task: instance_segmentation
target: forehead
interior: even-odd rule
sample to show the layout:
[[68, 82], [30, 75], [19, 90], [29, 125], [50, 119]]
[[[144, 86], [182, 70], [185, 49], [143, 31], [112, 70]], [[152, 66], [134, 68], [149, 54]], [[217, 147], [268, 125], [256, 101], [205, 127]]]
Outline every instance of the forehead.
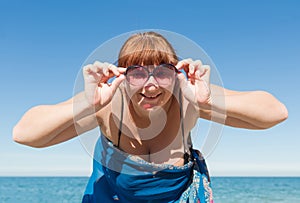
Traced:
[[133, 65], [141, 65], [145, 66], [152, 65], [157, 65], [165, 63], [172, 63], [176, 62], [174, 55], [164, 52], [157, 50], [143, 50], [139, 51], [136, 51], [130, 54], [123, 56], [120, 58], [119, 59], [119, 65], [125, 67], [127, 67]]
[[159, 69], [159, 71], [168, 70], [172, 70], [172, 68], [168, 68], [166, 65], [168, 64], [157, 64], [152, 65], [137, 65], [129, 66], [130, 69], [133, 68], [132, 70], [136, 68], [140, 70], [145, 70], [145, 69], [150, 72], [153, 72], [154, 70], [158, 71]]

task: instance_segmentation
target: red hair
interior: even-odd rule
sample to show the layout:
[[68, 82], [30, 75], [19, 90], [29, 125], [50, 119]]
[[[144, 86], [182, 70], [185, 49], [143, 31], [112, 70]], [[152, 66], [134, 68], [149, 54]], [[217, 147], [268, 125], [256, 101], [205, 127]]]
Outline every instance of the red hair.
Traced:
[[127, 67], [131, 65], [150, 65], [166, 63], [177, 64], [178, 59], [174, 50], [170, 43], [161, 35], [155, 32], [149, 31], [151, 32], [139, 33], [135, 34], [128, 38], [120, 50], [118, 62], [118, 66], [123, 67]]

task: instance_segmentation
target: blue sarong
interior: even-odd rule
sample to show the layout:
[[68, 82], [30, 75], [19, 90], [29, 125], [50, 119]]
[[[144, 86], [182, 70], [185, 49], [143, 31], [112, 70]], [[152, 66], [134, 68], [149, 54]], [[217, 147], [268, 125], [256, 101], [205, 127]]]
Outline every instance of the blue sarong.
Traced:
[[212, 191], [210, 186], [210, 182], [205, 162], [196, 150], [191, 150], [193, 159], [183, 166], [175, 166], [168, 164], [158, 164], [150, 163], [137, 156], [131, 155], [115, 147], [108, 139], [101, 135], [96, 144], [94, 152], [93, 171], [86, 188], [82, 201], [82, 203], [108, 203], [112, 202], [133, 203], [156, 203], [161, 202], [165, 203], [172, 202], [191, 202], [212, 203]]

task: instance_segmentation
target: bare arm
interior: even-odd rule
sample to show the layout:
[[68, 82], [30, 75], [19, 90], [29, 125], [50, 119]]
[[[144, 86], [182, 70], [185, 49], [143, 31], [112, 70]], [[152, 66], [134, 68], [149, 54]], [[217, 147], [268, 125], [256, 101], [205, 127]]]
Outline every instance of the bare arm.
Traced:
[[269, 128], [283, 121], [288, 117], [288, 113], [286, 107], [270, 93], [263, 91], [254, 91], [242, 92], [229, 90], [210, 83], [210, 67], [207, 65], [203, 65], [200, 60], [193, 61], [192, 59], [184, 59], [175, 66], [180, 70], [184, 70], [186, 73], [188, 81], [181, 72], [177, 76], [180, 82], [180, 86], [184, 96], [194, 107], [196, 111], [200, 113], [199, 117], [206, 119], [225, 124], [229, 126], [252, 129], [264, 129]]
[[[215, 85], [211, 85], [212, 101], [212, 109], [217, 112], [226, 114], [225, 119], [225, 125], [242, 128], [255, 129], [264, 129], [269, 128], [285, 120], [288, 116], [288, 112], [285, 106], [272, 95], [270, 93], [263, 91], [257, 91], [241, 92], [229, 90]], [[200, 110], [200, 117], [206, 119], [213, 120], [212, 112], [209, 110]], [[218, 102], [217, 100], [222, 100], [222, 102]]]
[[[90, 114], [91, 112], [89, 109], [88, 105], [83, 98], [83, 92], [70, 99], [64, 102], [54, 105], [42, 105], [34, 107], [27, 111], [24, 115], [16, 125], [13, 130], [13, 140], [19, 143], [27, 145], [34, 147], [44, 147], [60, 143], [68, 140], [88, 130], [95, 128], [97, 124], [94, 114]], [[75, 116], [77, 122], [74, 122], [73, 116]], [[72, 108], [74, 104], [76, 108]]]
[[[95, 128], [98, 124], [95, 111], [101, 118], [99, 111], [108, 104], [109, 104], [120, 83], [124, 80], [124, 76], [120, 74], [125, 72], [125, 68], [119, 68], [111, 64], [103, 63], [97, 61], [93, 64], [89, 64], [83, 68], [84, 83], [85, 90], [67, 101], [53, 105], [42, 105], [34, 107], [27, 111], [21, 119], [16, 125], [13, 130], [13, 138], [16, 142], [34, 147], [44, 147], [60, 143], [70, 139], [84, 132]], [[117, 78], [110, 84], [107, 83], [110, 78], [115, 77]]]

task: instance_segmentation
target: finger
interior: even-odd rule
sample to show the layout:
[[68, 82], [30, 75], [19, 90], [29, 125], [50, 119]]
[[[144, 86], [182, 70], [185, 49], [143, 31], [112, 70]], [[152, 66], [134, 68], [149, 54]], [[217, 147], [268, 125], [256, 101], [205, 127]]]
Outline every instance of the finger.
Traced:
[[95, 61], [92, 66], [94, 66], [92, 68], [94, 72], [102, 75], [104, 74], [103, 71], [104, 64], [98, 61]]
[[94, 70], [97, 73], [101, 75], [103, 75], [107, 78], [105, 79], [108, 79], [114, 76], [114, 73], [111, 71], [112, 74], [110, 74], [110, 68], [109, 66], [113, 64], [106, 63], [102, 63], [98, 61], [95, 61], [93, 65], [95, 67]]
[[109, 68], [110, 64], [106, 62], [104, 63], [103, 64], [103, 74], [107, 77], [109, 77]]
[[201, 69], [202, 63], [200, 60], [195, 60], [197, 61], [193, 61], [190, 65], [189, 72], [190, 75], [194, 75], [198, 69]]
[[99, 62], [100, 61], [95, 61], [92, 65], [96, 67], [102, 68], [103, 67], [103, 63]]
[[178, 62], [176, 66], [175, 67], [179, 70], [180, 70], [186, 67], [191, 63], [194, 61], [190, 58], [186, 59], [184, 59]]
[[90, 64], [89, 64], [83, 67], [83, 73], [85, 74], [89, 74], [92, 70], [91, 69], [92, 65]]
[[119, 72], [122, 74], [124, 74], [125, 73], [127, 68], [121, 67], [117, 67]]
[[90, 74], [94, 76], [93, 77], [99, 82], [97, 83], [106, 83], [109, 79], [109, 72], [106, 64], [102, 63], [98, 61], [95, 61], [91, 67], [91, 69], [90, 67], [91, 71]]
[[209, 85], [210, 83], [210, 66], [206, 65], [203, 65], [200, 70], [199, 68], [198, 70], [197, 70], [195, 75], [196, 75], [197, 82], [196, 82], [199, 87], [204, 87], [204, 89], [207, 90], [203, 92], [209, 93], [210, 91]]
[[195, 66], [196, 68], [195, 73], [195, 77], [198, 78], [200, 78], [207, 74], [209, 74], [208, 72], [210, 69], [209, 65], [202, 65], [199, 63]]
[[196, 66], [202, 66], [203, 65], [201, 60], [196, 60], [192, 63]]
[[125, 77], [124, 75], [120, 74], [120, 75], [115, 78], [115, 79], [111, 84], [111, 89], [113, 93], [114, 94], [117, 88], [118, 88], [122, 81], [124, 81]]
[[187, 81], [183, 73], [179, 73], [178, 75], [177, 73], [177, 77], [179, 81], [179, 85], [182, 92], [184, 96], [188, 101], [193, 102], [194, 102], [195, 98], [195, 94], [193, 90], [190, 88], [189, 87], [189, 81]]
[[185, 75], [183, 73], [179, 73], [178, 72], [177, 77], [179, 81], [179, 84], [182, 90], [183, 89], [187, 86], [187, 81]]
[[200, 69], [199, 68], [199, 73], [200, 77], [205, 77], [205, 76], [209, 77], [210, 75], [210, 66], [208, 65], [202, 65]]
[[189, 73], [188, 71], [189, 75], [189, 76], [193, 75], [195, 71], [195, 66], [192, 64], [190, 64], [189, 67]]
[[111, 71], [114, 75], [115, 76], [119, 76], [120, 74], [119, 70], [118, 69], [115, 65], [111, 64], [109, 64], [108, 67], [109, 71]]
[[101, 77], [102, 76], [98, 73], [97, 72], [97, 67], [93, 66], [95, 65], [89, 64], [83, 67], [83, 74], [85, 78], [90, 78], [89, 81], [92, 78], [97, 81], [99, 81]]
[[190, 65], [193, 63], [193, 60], [190, 58], [186, 59], [185, 59], [179, 62], [177, 65], [178, 70], [184, 70], [184, 71], [189, 79], [194, 73], [194, 66]]
[[185, 66], [189, 64], [188, 61], [190, 59], [184, 59], [180, 61], [179, 61], [175, 67], [179, 70], [183, 68]]

